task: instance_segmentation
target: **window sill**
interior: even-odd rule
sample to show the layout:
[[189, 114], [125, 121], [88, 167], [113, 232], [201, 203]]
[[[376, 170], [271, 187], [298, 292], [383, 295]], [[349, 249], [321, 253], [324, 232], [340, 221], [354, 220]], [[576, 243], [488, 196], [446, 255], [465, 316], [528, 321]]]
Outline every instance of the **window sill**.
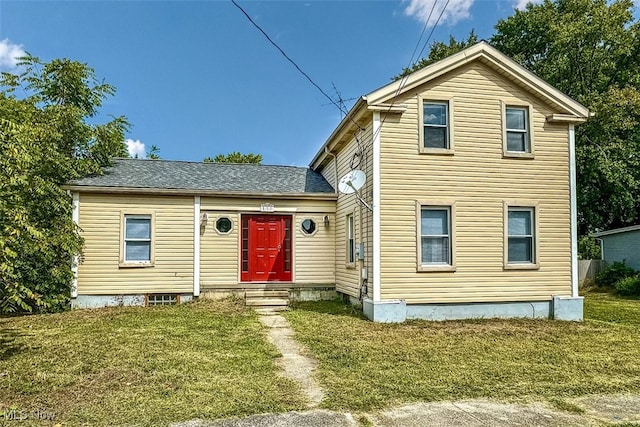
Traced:
[[456, 270], [456, 266], [454, 265], [419, 265], [416, 271], [421, 273], [428, 272], [455, 272]]
[[503, 152], [503, 158], [513, 158], [530, 159], [534, 159], [535, 157], [535, 153], [525, 152], [511, 152], [505, 151], [507, 152]]
[[348, 269], [354, 269], [356, 268], [356, 264], [355, 262], [353, 263], [345, 263], [345, 268]]
[[503, 267], [504, 270], [536, 270], [540, 269], [539, 264], [533, 264], [524, 263], [520, 264], [505, 264]]
[[449, 148], [450, 149], [436, 148], [420, 148], [419, 152], [420, 154], [433, 155], [438, 155], [453, 156], [454, 154], [454, 150]]
[[121, 262], [118, 264], [119, 268], [143, 268], [154, 267], [154, 263], [152, 262]]

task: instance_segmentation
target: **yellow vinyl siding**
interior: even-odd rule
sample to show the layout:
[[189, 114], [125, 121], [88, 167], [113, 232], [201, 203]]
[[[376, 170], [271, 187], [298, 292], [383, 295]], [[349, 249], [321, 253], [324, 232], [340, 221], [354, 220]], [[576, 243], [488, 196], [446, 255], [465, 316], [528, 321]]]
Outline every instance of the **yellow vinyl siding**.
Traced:
[[[85, 243], [84, 250], [78, 270], [78, 293], [88, 295], [107, 295], [153, 293], [189, 293], [193, 291], [193, 197], [117, 195], [80, 193], [79, 223]], [[148, 212], [154, 214], [154, 265], [149, 267], [118, 267], [121, 247], [121, 213], [139, 213]]]
[[[571, 295], [571, 262], [570, 237], [568, 131], [567, 124], [546, 123], [545, 116], [560, 111], [554, 111], [480, 63], [474, 62], [419, 88], [397, 101], [408, 104], [405, 114], [389, 116], [382, 127], [381, 144], [381, 299], [405, 299], [409, 303], [443, 303], [495, 301], [548, 300], [551, 295]], [[416, 201], [454, 200], [456, 204], [455, 224], [457, 270], [453, 272], [416, 272]], [[504, 240], [503, 232], [504, 202], [523, 199], [538, 202], [539, 233], [536, 237], [540, 256], [538, 270], [520, 271], [503, 270]], [[454, 155], [450, 156], [419, 154], [419, 96], [432, 100], [444, 99], [453, 102]], [[503, 158], [502, 102], [508, 105], [530, 105], [535, 149], [535, 159]]]
[[[339, 194], [336, 206], [335, 237], [335, 254], [336, 290], [342, 293], [356, 297], [359, 293], [361, 272], [363, 267], [368, 268], [369, 284], [369, 292], [371, 292], [373, 222], [371, 212], [360, 204], [354, 194]], [[372, 126], [370, 122], [358, 136], [363, 154], [359, 163], [355, 161], [353, 166], [364, 171], [368, 177], [365, 185], [360, 191], [362, 198], [370, 204], [372, 203]], [[366, 245], [364, 261], [358, 261], [357, 257], [353, 266], [347, 266], [346, 220], [347, 214], [353, 214], [356, 249], [361, 241]], [[352, 160], [358, 148], [358, 143], [354, 137], [337, 152], [337, 174], [338, 180], [352, 169]], [[334, 162], [332, 158], [330, 163], [321, 170], [321, 174], [330, 182], [335, 181], [335, 169]]]
[[[273, 204], [275, 209], [274, 215], [290, 215], [294, 218], [292, 223], [293, 231], [293, 283], [298, 284], [319, 284], [331, 286], [335, 284], [334, 272], [335, 258], [334, 240], [335, 220], [335, 201], [309, 200], [248, 199], [201, 197], [201, 210], [208, 213], [208, 223], [201, 237], [201, 277], [200, 281], [202, 289], [231, 289], [244, 287], [239, 279], [240, 261], [240, 240], [241, 214], [260, 214], [260, 206], [266, 203]], [[221, 235], [215, 231], [215, 220], [225, 215], [233, 221], [233, 228], [229, 234]], [[312, 236], [303, 236], [299, 225], [305, 218], [312, 218], [316, 223], [316, 233]], [[325, 227], [323, 219], [325, 215], [329, 216], [329, 228]]]

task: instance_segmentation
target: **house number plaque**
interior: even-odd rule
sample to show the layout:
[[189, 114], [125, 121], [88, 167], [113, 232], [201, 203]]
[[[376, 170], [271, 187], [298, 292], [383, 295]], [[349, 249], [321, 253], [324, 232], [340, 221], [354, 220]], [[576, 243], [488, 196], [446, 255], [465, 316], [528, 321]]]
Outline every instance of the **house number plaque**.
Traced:
[[263, 212], [275, 212], [275, 207], [273, 204], [269, 203], [264, 203], [260, 205], [260, 211]]

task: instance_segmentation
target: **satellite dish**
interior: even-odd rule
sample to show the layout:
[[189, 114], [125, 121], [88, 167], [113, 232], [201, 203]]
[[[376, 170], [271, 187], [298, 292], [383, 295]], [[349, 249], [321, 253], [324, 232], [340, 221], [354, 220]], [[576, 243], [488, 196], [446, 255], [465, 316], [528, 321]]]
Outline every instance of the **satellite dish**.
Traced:
[[348, 173], [341, 178], [338, 184], [338, 188], [341, 193], [346, 194], [351, 194], [356, 192], [361, 189], [364, 185], [366, 181], [366, 174], [362, 171], [357, 169]]

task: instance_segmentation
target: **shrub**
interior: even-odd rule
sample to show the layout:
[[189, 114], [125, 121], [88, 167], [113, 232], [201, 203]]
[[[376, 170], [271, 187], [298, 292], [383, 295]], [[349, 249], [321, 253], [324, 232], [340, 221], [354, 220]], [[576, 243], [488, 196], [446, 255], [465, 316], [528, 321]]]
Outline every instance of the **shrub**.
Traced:
[[632, 295], [640, 295], [640, 275], [634, 275], [636, 276], [627, 277], [622, 279], [615, 283], [615, 288], [617, 293], [621, 295], [631, 296]]
[[608, 287], [613, 286], [618, 282], [623, 279], [636, 275], [636, 272], [633, 268], [626, 266], [624, 262], [615, 262], [607, 268], [602, 272], [596, 276], [596, 282], [597, 286], [604, 286]]
[[594, 237], [590, 236], [582, 236], [578, 241], [578, 252], [580, 259], [588, 260], [589, 259], [601, 259], [601, 250], [600, 246]]

